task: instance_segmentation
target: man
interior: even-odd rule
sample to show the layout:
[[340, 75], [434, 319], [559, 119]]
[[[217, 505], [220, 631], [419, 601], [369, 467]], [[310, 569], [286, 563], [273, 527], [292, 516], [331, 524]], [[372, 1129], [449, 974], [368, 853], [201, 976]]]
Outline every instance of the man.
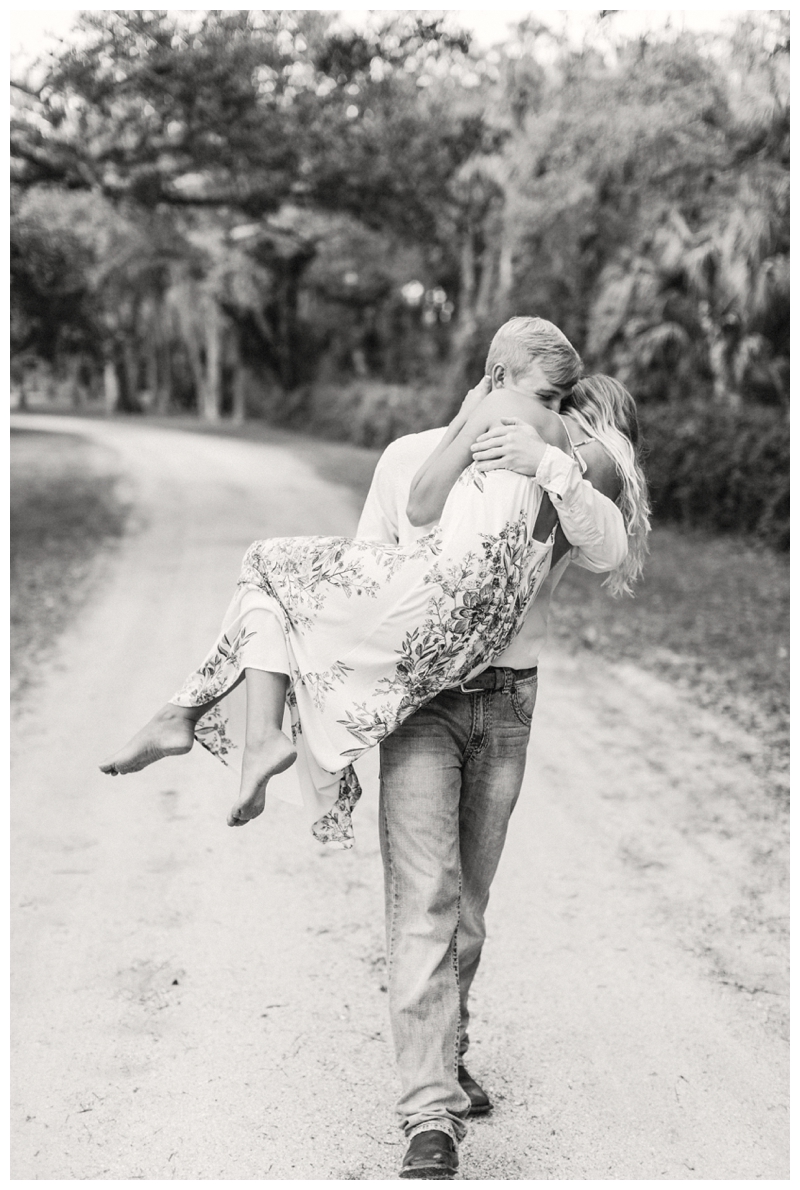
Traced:
[[[385, 879], [389, 1010], [401, 1083], [397, 1112], [409, 1144], [399, 1177], [450, 1179], [458, 1168], [457, 1144], [466, 1133], [465, 1118], [492, 1110], [488, 1097], [462, 1063], [468, 1048], [469, 996], [485, 937], [484, 915], [512, 811], [520, 791], [536, 694], [538, 654], [546, 638], [550, 596], [571, 560], [598, 573], [616, 568], [627, 551], [625, 524], [614, 502], [584, 479], [573, 457], [549, 446], [534, 452], [536, 479], [545, 489], [566, 541], [520, 631], [506, 651], [466, 685], [442, 693], [414, 714], [381, 745], [380, 835]], [[581, 362], [573, 347], [551, 322], [517, 317], [501, 327], [492, 341], [485, 369], [492, 388], [513, 388], [557, 409], [580, 374]], [[412, 477], [447, 432], [439, 428], [397, 439], [379, 459], [359, 525], [358, 537], [406, 544], [427, 530], [412, 525], [406, 513]]]

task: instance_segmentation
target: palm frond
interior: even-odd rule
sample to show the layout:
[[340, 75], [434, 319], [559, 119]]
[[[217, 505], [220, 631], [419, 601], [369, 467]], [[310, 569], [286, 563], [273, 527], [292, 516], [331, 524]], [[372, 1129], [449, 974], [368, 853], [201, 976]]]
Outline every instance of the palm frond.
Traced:
[[649, 366], [658, 359], [663, 359], [670, 349], [682, 350], [690, 348], [691, 340], [685, 328], [674, 322], [666, 322], [651, 327], [636, 335], [630, 343], [631, 349], [637, 361], [645, 366]]
[[635, 275], [625, 271], [619, 266], [611, 266], [602, 277], [599, 292], [590, 312], [586, 351], [591, 356], [601, 355], [621, 329], [628, 316], [636, 284]]

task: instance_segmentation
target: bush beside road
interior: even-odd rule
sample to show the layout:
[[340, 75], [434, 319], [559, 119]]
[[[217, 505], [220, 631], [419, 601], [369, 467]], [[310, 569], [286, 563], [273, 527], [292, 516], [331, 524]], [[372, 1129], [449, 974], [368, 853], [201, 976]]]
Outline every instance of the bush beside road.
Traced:
[[736, 410], [711, 403], [644, 405], [639, 411], [647, 450], [646, 469], [657, 520], [724, 533], [743, 533], [782, 552], [789, 549], [789, 431], [787, 408], [751, 406]]

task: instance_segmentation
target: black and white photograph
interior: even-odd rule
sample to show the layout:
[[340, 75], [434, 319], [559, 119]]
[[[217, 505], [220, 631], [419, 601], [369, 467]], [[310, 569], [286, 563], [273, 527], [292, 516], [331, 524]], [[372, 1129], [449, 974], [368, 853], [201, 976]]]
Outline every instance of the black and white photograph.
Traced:
[[10, 751], [11, 1179], [17, 1181], [786, 1181], [789, 1177], [789, 10], [763, 9], [339, 8], [11, 10], [10, 18]]

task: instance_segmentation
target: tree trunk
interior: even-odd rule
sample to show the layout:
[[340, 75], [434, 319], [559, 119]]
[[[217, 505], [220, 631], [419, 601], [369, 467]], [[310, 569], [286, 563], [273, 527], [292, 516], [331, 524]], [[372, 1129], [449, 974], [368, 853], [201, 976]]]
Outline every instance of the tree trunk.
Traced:
[[230, 339], [231, 350], [230, 355], [233, 372], [233, 382], [232, 421], [236, 424], [242, 424], [246, 418], [246, 403], [247, 373], [242, 358], [238, 329], [234, 327]]
[[139, 398], [139, 360], [135, 342], [130, 338], [125, 340], [122, 349], [122, 364], [124, 384], [121, 390], [119, 404], [119, 410], [126, 412], [142, 412], [142, 407]]
[[293, 261], [286, 262], [283, 283], [277, 308], [278, 318], [278, 329], [276, 346], [278, 359], [278, 372], [282, 387], [289, 392], [296, 386], [297, 376], [293, 350], [297, 320], [298, 278], [293, 277]]
[[196, 282], [188, 280], [175, 288], [172, 307], [175, 317], [178, 333], [185, 349], [194, 384], [196, 410], [198, 417], [204, 417], [206, 381], [203, 358], [204, 330], [198, 327], [197, 311], [203, 311], [207, 297]]
[[474, 333], [476, 325], [475, 301], [477, 286], [476, 272], [477, 272], [472, 229], [470, 228], [465, 237], [460, 256], [460, 279], [459, 306], [454, 338], [462, 342], [469, 340]]
[[281, 253], [280, 260], [273, 264], [278, 280], [277, 300], [275, 304], [276, 320], [276, 332], [274, 336], [275, 365], [281, 385], [288, 393], [298, 385], [300, 376], [297, 365], [297, 355], [300, 284], [304, 273], [316, 254], [314, 246], [308, 242], [297, 242]]
[[107, 360], [104, 366], [103, 377], [105, 411], [108, 415], [116, 412], [119, 404], [119, 384], [115, 362], [111, 360]]
[[700, 306], [700, 320], [706, 339], [709, 364], [713, 379], [713, 396], [714, 402], [734, 410], [740, 409], [742, 405], [742, 395], [736, 382], [732, 365], [733, 350], [730, 340], [723, 329], [712, 315], [708, 302], [702, 302]]
[[481, 276], [475, 304], [475, 320], [477, 325], [487, 320], [491, 312], [496, 286], [496, 263], [495, 254], [491, 246], [487, 245], [481, 256]]
[[192, 334], [188, 333], [184, 338], [189, 363], [195, 386], [197, 410], [198, 415], [202, 416], [204, 395], [205, 378], [199, 345]]
[[508, 302], [513, 284], [513, 260], [511, 235], [505, 232], [502, 238], [498, 262], [498, 279], [495, 308], [500, 316], [505, 317], [508, 306]]
[[467, 232], [461, 248], [460, 261], [460, 285], [458, 299], [458, 311], [451, 341], [450, 357], [451, 361], [446, 374], [446, 385], [454, 401], [462, 399], [470, 387], [476, 383], [478, 378], [469, 381], [469, 359], [472, 353], [478, 325], [476, 304], [477, 290], [477, 265], [474, 247], [473, 232], [471, 227]]
[[66, 367], [70, 389], [70, 396], [74, 408], [78, 409], [83, 408], [85, 404], [84, 393], [80, 380], [81, 361], [79, 357], [73, 356], [67, 357]]
[[208, 298], [204, 304], [205, 368], [205, 376], [202, 393], [202, 405], [201, 414], [204, 420], [212, 422], [219, 420], [221, 404], [221, 363], [222, 329], [219, 307], [213, 298]]
[[57, 378], [54, 367], [50, 366], [45, 373], [45, 380], [44, 384], [47, 400], [52, 404], [57, 404], [59, 396], [59, 387]]
[[159, 375], [158, 342], [155, 331], [151, 328], [146, 341], [145, 350], [146, 354], [145, 361], [148, 397], [148, 404], [151, 409], [155, 410], [158, 400]]
[[170, 344], [162, 339], [156, 345], [157, 386], [155, 400], [155, 411], [160, 414], [165, 414], [169, 412], [171, 404], [172, 386], [172, 361]]
[[504, 263], [510, 270], [510, 252], [506, 249], [508, 260], [503, 263], [503, 239], [504, 223], [502, 209], [495, 204], [484, 219], [483, 232], [483, 249], [481, 255], [481, 272], [476, 301], [476, 319], [479, 325], [488, 321], [497, 307], [497, 300], [501, 282], [501, 270]]
[[246, 404], [247, 374], [243, 365], [237, 365], [234, 372], [233, 381], [232, 421], [236, 424], [242, 424], [246, 419]]

